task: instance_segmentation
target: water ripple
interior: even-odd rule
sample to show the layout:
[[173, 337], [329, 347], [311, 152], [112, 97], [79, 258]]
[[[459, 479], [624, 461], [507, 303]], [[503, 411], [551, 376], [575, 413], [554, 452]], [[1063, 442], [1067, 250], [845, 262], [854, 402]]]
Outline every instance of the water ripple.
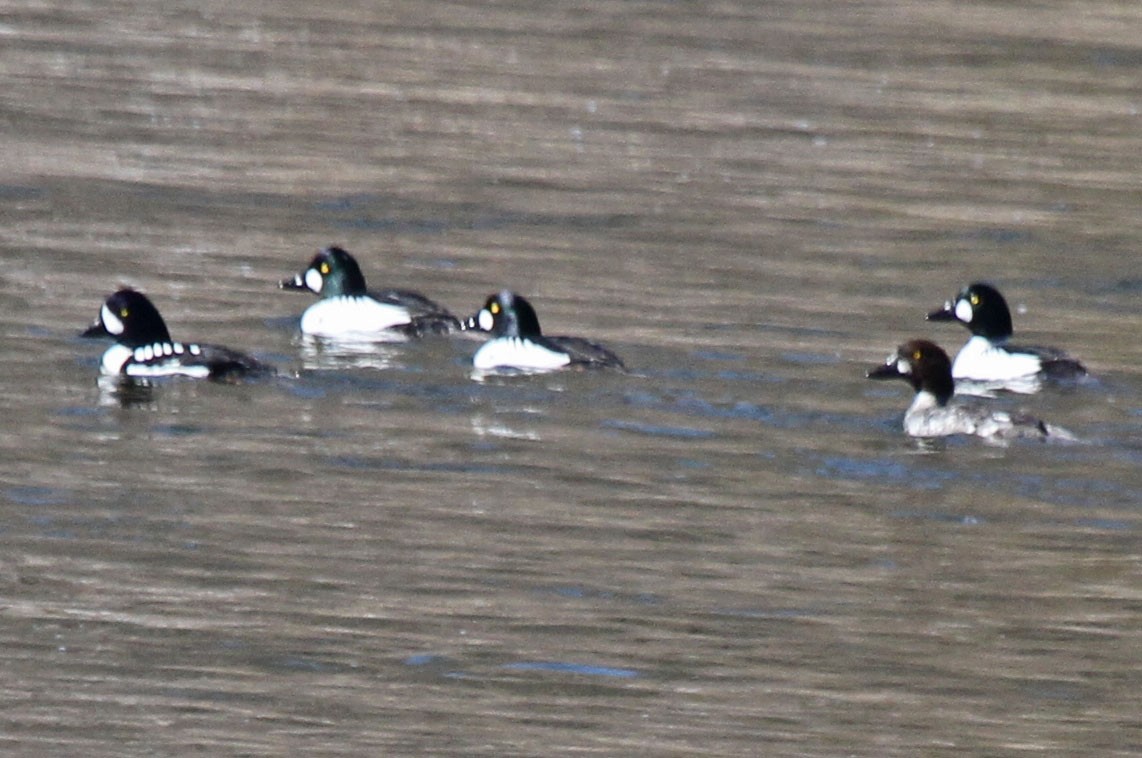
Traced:
[[713, 430], [688, 427], [669, 426], [614, 419], [607, 419], [602, 422], [602, 426], [606, 428], [632, 432], [651, 436], [687, 439], [708, 439], [716, 436]]

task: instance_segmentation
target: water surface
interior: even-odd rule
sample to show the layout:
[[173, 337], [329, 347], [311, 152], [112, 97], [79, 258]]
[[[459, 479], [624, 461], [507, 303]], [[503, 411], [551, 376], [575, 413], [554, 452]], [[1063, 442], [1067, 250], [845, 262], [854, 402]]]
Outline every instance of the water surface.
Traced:
[[[1139, 690], [1142, 419], [1139, 182], [1142, 170], [1139, 10], [1132, 3], [899, 3], [343, 3], [330, 8], [295, 2], [0, 6], [0, 118], [6, 126], [0, 185], [0, 461], [1, 748], [14, 754], [425, 755], [912, 755], [1133, 754], [1142, 742]], [[1022, 338], [1068, 348], [1096, 377], [1080, 387], [994, 402], [1030, 410], [1081, 435], [1086, 445], [990, 447], [969, 439], [919, 447], [899, 430], [908, 387], [865, 382], [864, 371], [906, 338], [924, 336], [957, 350], [967, 332], [922, 316], [980, 277], [1007, 293]], [[631, 372], [472, 380], [470, 340], [434, 340], [361, 352], [313, 348], [295, 335], [308, 296], [276, 290], [322, 246], [337, 243], [356, 253], [371, 285], [417, 288], [465, 316], [504, 285], [529, 295], [548, 331], [594, 337], [622, 354]], [[277, 379], [234, 386], [175, 381], [135, 393], [104, 392], [96, 383], [100, 345], [78, 338], [106, 295], [125, 284], [149, 293], [178, 337], [238, 346], [281, 368]]]

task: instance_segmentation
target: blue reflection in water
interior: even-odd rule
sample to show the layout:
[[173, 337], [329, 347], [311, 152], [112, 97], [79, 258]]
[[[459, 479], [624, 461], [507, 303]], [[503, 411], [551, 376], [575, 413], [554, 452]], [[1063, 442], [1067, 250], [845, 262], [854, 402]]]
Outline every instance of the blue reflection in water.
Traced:
[[1101, 519], [1095, 518], [1082, 518], [1075, 521], [1076, 526], [1092, 528], [1113, 531], [1126, 531], [1137, 529], [1139, 525], [1135, 522], [1124, 520]]
[[739, 361], [744, 360], [745, 356], [740, 354], [708, 350], [695, 350], [690, 354], [694, 359], [706, 361]]
[[639, 605], [648, 605], [653, 606], [662, 604], [662, 599], [658, 596], [651, 593], [627, 593], [593, 588], [580, 585], [556, 585], [549, 587], [537, 587], [536, 592], [553, 594], [557, 596], [574, 599], [596, 599], [623, 602]]
[[3, 491], [4, 497], [15, 504], [33, 506], [58, 504], [66, 502], [69, 498], [67, 491], [54, 488], [38, 486], [17, 486], [8, 488]]
[[840, 363], [840, 357], [834, 353], [827, 354], [804, 352], [785, 351], [781, 353], [780, 357], [784, 360], [798, 365], [811, 366], [835, 365]]
[[[868, 480], [886, 484], [906, 484], [916, 489], [929, 490], [940, 490], [949, 482], [958, 477], [963, 477], [960, 473], [927, 469], [920, 476], [914, 464], [890, 458], [870, 458], [866, 459], [843, 456], [819, 456], [814, 473], [818, 476], [829, 478]], [[809, 453], [805, 451], [806, 456], [813, 460]]]
[[521, 661], [512, 663], [504, 664], [502, 668], [514, 670], [533, 671], [542, 671], [622, 678], [634, 678], [640, 675], [638, 671], [630, 669], [553, 661]]
[[627, 227], [638, 223], [638, 217], [632, 214], [607, 213], [599, 214], [574, 214], [530, 213], [506, 210], [487, 211], [485, 206], [448, 204], [439, 208], [438, 212], [424, 203], [413, 204], [393, 197], [373, 194], [357, 194], [322, 200], [315, 204], [316, 209], [339, 217], [330, 220], [334, 225], [345, 228], [375, 231], [434, 234], [460, 229], [469, 230], [491, 230], [516, 227], [553, 227], [571, 229], [602, 229]]
[[679, 392], [673, 396], [644, 391], [635, 391], [624, 394], [624, 402], [629, 406], [663, 411], [688, 416], [694, 416], [711, 419], [727, 419], [753, 421], [780, 429], [801, 429], [825, 425], [834, 433], [838, 428], [862, 432], [867, 431], [869, 422], [865, 417], [817, 411], [794, 411], [787, 409], [777, 409], [742, 400], [710, 401], [691, 391]]

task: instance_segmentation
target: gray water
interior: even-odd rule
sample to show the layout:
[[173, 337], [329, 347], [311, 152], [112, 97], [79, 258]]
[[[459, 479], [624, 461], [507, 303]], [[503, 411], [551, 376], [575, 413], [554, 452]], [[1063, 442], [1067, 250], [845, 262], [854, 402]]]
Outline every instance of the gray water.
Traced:
[[[0, 752], [65, 755], [1135, 755], [1142, 744], [1142, 432], [1142, 274], [1142, 9], [1134, 3], [532, 3], [123, 3], [0, 4], [0, 356]], [[863, 373], [907, 337], [929, 337], [956, 351], [967, 331], [922, 317], [973, 279], [991, 279], [1009, 296], [1022, 339], [1064, 347], [1092, 370], [1088, 384], [993, 403], [1031, 411], [1082, 436], [1081, 445], [914, 444], [899, 429], [908, 387], [866, 381]], [[416, 288], [465, 316], [502, 286], [528, 295], [547, 330], [599, 339], [623, 356], [632, 371], [472, 380], [472, 340], [440, 339], [346, 355], [301, 344], [296, 319], [312, 299], [275, 286], [334, 242], [357, 254], [371, 286]], [[108, 293], [125, 284], [150, 294], [178, 339], [226, 343], [278, 366], [278, 378], [238, 385], [170, 381], [135, 394], [102, 390], [96, 382], [101, 344], [77, 338]]]

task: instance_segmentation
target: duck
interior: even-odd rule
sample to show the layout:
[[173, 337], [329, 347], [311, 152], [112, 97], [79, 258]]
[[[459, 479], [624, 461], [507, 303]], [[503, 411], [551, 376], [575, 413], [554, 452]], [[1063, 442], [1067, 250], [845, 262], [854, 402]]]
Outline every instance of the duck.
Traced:
[[936, 438], [957, 435], [974, 435], [993, 443], [1003, 444], [1016, 439], [1075, 440], [1073, 433], [1032, 416], [991, 409], [981, 404], [953, 399], [955, 384], [949, 357], [942, 348], [929, 340], [915, 339], [901, 344], [883, 363], [867, 372], [867, 379], [903, 379], [911, 385], [916, 393], [904, 416], [903, 427], [907, 435], [918, 438]]
[[124, 288], [113, 293], [104, 302], [94, 323], [80, 335], [87, 338], [111, 337], [116, 343], [105, 351], [101, 360], [101, 373], [107, 376], [142, 378], [177, 376], [216, 380], [232, 380], [253, 375], [273, 373], [273, 368], [244, 353], [223, 346], [173, 340], [162, 316], [148, 297], [134, 289]]
[[1060, 349], [1047, 347], [1016, 346], [1009, 343], [1013, 333], [1012, 317], [1006, 301], [994, 285], [976, 281], [962, 289], [954, 299], [946, 301], [943, 307], [928, 313], [927, 320], [936, 322], [957, 321], [969, 329], [972, 335], [957, 355], [952, 365], [952, 377], [964, 387], [970, 382], [974, 391], [1004, 390], [1028, 394], [1038, 391], [1048, 381], [1076, 381], [1087, 374], [1085, 367]]
[[356, 259], [342, 247], [330, 246], [319, 251], [305, 268], [294, 276], [279, 282], [279, 289], [309, 291], [319, 296], [319, 300], [304, 311], [299, 325], [304, 335], [332, 340], [360, 341], [402, 341], [431, 334], [443, 334], [460, 330], [460, 322], [448, 310], [421, 294], [409, 290], [389, 289], [372, 292], [367, 290], [364, 276]]
[[505, 289], [489, 296], [481, 309], [462, 323], [465, 329], [490, 333], [491, 338], [480, 347], [473, 356], [473, 366], [478, 371], [499, 371], [542, 372], [568, 368], [591, 369], [604, 368], [626, 370], [623, 362], [615, 353], [598, 344], [579, 337], [543, 335], [535, 309], [525, 297]]

